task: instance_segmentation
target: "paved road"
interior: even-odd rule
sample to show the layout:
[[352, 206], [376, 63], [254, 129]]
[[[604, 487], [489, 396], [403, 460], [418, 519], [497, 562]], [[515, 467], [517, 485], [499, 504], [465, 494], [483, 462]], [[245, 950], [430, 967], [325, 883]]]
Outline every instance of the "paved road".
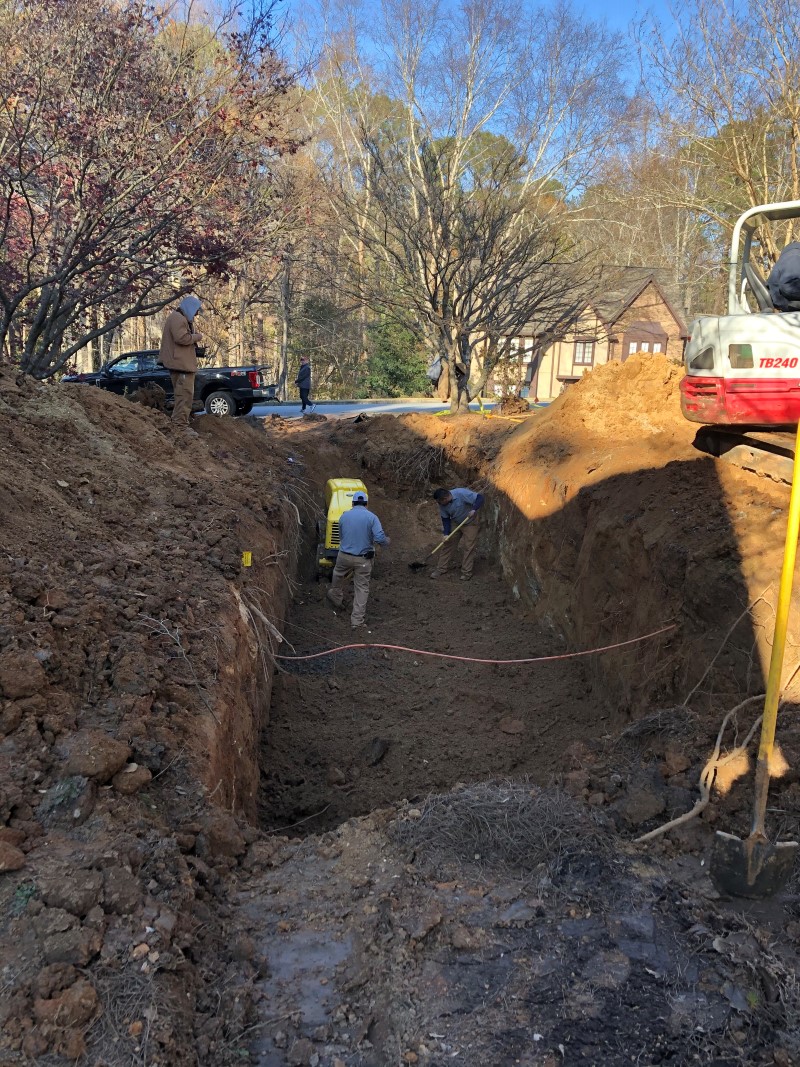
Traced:
[[[410, 412], [425, 412], [433, 414], [449, 409], [449, 404], [434, 400], [411, 399], [407, 400], [365, 400], [343, 401], [318, 401], [315, 412], [327, 416], [354, 416], [361, 412], [371, 415], [390, 413], [395, 414]], [[299, 418], [301, 413], [300, 404], [293, 402], [275, 404], [260, 404], [253, 407], [252, 414], [261, 417], [273, 414], [277, 414], [285, 418]], [[480, 410], [476, 401], [469, 406], [472, 411]], [[490, 409], [495, 405], [484, 402], [484, 409]]]

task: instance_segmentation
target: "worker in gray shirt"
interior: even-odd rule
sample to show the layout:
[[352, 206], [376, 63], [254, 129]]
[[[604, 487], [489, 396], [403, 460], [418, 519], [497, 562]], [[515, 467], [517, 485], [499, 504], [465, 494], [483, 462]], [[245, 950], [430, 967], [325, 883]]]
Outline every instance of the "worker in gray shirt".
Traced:
[[[467, 488], [437, 488], [432, 495], [438, 505], [444, 535], [448, 536], [465, 520], [469, 520], [461, 529], [457, 537], [461, 542], [463, 552], [461, 568], [461, 581], [469, 581], [472, 577], [475, 553], [479, 530], [479, 512], [484, 502], [483, 495]], [[441, 551], [437, 568], [430, 572], [429, 577], [434, 580], [447, 570], [456, 547], [456, 537], [446, 541]]]
[[363, 491], [354, 492], [351, 511], [342, 513], [339, 520], [340, 538], [339, 552], [333, 572], [331, 587], [327, 594], [329, 601], [339, 610], [343, 605], [343, 584], [348, 576], [353, 575], [354, 593], [351, 620], [353, 630], [364, 625], [376, 545], [390, 545], [390, 539], [384, 532], [378, 517], [367, 509], [368, 497]]

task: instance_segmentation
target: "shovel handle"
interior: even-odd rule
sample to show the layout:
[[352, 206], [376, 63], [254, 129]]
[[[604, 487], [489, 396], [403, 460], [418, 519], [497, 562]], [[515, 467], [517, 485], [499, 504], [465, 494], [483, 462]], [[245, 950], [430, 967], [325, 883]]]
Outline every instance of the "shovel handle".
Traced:
[[784, 657], [800, 524], [800, 424], [798, 424], [794, 453], [793, 474], [784, 553], [776, 612], [773, 643], [767, 685], [756, 771], [754, 810], [751, 835], [763, 835], [770, 777], [769, 768], [774, 745]]
[[447, 541], [451, 538], [465, 525], [469, 522], [472, 516], [468, 515], [460, 524], [447, 535], [443, 539], [431, 552], [428, 556], [432, 556], [442, 548]]

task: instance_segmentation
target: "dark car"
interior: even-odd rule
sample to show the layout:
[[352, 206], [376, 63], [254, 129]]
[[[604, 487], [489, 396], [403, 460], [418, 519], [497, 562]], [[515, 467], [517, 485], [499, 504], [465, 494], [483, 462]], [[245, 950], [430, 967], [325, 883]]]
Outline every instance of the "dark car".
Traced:
[[[276, 385], [267, 383], [264, 369], [254, 365], [245, 367], [203, 367], [198, 370], [195, 379], [194, 410], [203, 410], [216, 416], [243, 415], [249, 413], [255, 403], [278, 402]], [[91, 384], [122, 395], [129, 395], [151, 382], [164, 390], [169, 406], [173, 401], [173, 389], [169, 371], [160, 363], [158, 349], [126, 353], [107, 363], [98, 371], [64, 376], [61, 381]]]

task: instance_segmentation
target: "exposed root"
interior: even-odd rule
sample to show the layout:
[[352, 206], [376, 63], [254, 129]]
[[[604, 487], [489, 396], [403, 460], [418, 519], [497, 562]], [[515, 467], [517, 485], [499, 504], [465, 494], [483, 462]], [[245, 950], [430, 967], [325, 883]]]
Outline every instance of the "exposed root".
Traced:
[[750, 705], [764, 700], [764, 693], [748, 698], [726, 713], [720, 726], [712, 755], [703, 767], [699, 779], [700, 796], [691, 810], [661, 826], [635, 839], [635, 843], [644, 843], [662, 835], [698, 816], [709, 804], [713, 786], [721, 768], [742, 758], [746, 753], [750, 742], [761, 723], [761, 715], [753, 724], [743, 742], [724, 755], [720, 756], [722, 740], [728, 724], [737, 713]]
[[726, 633], [719, 647], [700, 678], [684, 699], [682, 706], [686, 707], [710, 673], [727, 643], [739, 624], [746, 615], [750, 614], [755, 606], [763, 600], [772, 587], [771, 582], [759, 596], [750, 602], [734, 621]]
[[446, 464], [446, 453], [444, 447], [430, 444], [409, 445], [393, 447], [389, 446], [377, 447], [374, 441], [368, 441], [359, 453], [358, 458], [363, 467], [375, 474], [379, 474], [391, 480], [394, 485], [407, 488], [413, 491], [426, 491], [434, 482], [443, 480]]
[[220, 721], [209, 701], [197, 675], [193, 664], [186, 652], [180, 638], [180, 632], [178, 628], [172, 631], [163, 620], [158, 620], [142, 613], [139, 618], [152, 626], [151, 634], [167, 637], [178, 650], [190, 673], [194, 685], [204, 705], [214, 719], [216, 723], [220, 725]]
[[152, 1028], [159, 1016], [158, 993], [153, 974], [144, 974], [138, 969], [128, 968], [121, 970], [102, 968], [94, 972], [93, 978], [103, 1010], [87, 1035], [87, 1042], [90, 1053], [102, 1057], [101, 1062], [109, 1067], [145, 1067], [150, 1061], [150, 1038]]
[[693, 736], [697, 726], [697, 716], [682, 704], [672, 707], [660, 709], [654, 713], [632, 723], [622, 731], [615, 743], [617, 746], [631, 740], [638, 740], [652, 736], [671, 737], [679, 739]]

